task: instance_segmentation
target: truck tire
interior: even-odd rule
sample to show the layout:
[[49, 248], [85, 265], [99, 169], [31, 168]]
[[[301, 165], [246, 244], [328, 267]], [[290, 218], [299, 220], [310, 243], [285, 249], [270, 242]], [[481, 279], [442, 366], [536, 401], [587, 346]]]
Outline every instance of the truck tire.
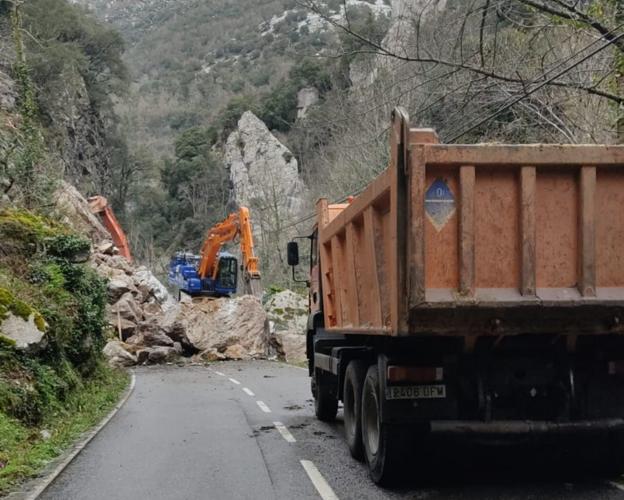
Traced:
[[338, 401], [336, 395], [334, 395], [327, 384], [322, 382], [322, 377], [318, 377], [318, 373], [316, 370], [312, 382], [312, 391], [315, 403], [315, 414], [318, 419], [325, 422], [330, 422], [335, 420], [338, 409]]
[[376, 364], [368, 368], [362, 391], [362, 405], [361, 409], [362, 415], [362, 435], [365, 458], [368, 465], [370, 476], [373, 482], [381, 486], [390, 486], [395, 483], [399, 476], [402, 461], [403, 443], [407, 441], [403, 435], [401, 427], [382, 423], [380, 417], [380, 403], [381, 393]]
[[362, 419], [361, 415], [362, 393], [362, 388], [366, 374], [367, 366], [362, 360], [352, 360], [348, 365], [345, 374], [343, 392], [344, 420], [345, 438], [351, 454], [356, 460], [363, 461], [364, 455], [362, 436]]

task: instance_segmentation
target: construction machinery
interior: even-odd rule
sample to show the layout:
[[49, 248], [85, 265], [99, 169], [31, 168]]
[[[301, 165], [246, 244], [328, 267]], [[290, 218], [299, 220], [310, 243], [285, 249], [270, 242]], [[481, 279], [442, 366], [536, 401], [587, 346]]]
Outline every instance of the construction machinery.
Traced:
[[207, 233], [199, 255], [187, 252], [179, 252], [174, 255], [170, 262], [168, 279], [170, 284], [174, 285], [180, 293], [185, 293], [192, 296], [204, 295], [217, 297], [230, 296], [237, 292], [238, 272], [238, 259], [233, 255], [221, 250], [224, 244], [239, 238], [242, 262], [241, 267], [243, 282], [246, 294], [259, 295], [262, 291], [260, 283], [260, 276], [258, 260], [254, 253], [253, 237], [249, 209], [242, 206], [237, 212], [231, 214], [223, 221], [210, 228]]
[[[317, 219], [310, 238], [310, 305], [307, 332], [308, 364], [317, 417], [323, 421], [335, 419], [339, 401], [343, 401], [346, 442], [352, 455], [367, 462], [372, 480], [387, 485], [413, 454], [425, 464], [432, 454], [426, 451], [436, 436], [495, 444], [516, 439], [537, 444], [563, 445], [577, 461], [588, 456], [589, 442], [609, 470], [624, 470], [624, 205], [624, 147], [600, 145], [505, 144], [441, 145], [432, 129], [411, 129], [406, 113], [399, 108], [392, 113], [390, 166], [350, 203], [332, 204], [321, 198], [317, 205]], [[294, 266], [300, 262], [297, 242], [288, 244], [288, 262]], [[427, 468], [412, 468], [412, 477]]]
[[132, 258], [127, 238], [120, 224], [116, 218], [106, 198], [102, 196], [93, 196], [88, 199], [91, 212], [99, 215], [105, 227], [111, 235], [114, 244], [118, 249], [120, 254], [130, 262], [132, 262]]

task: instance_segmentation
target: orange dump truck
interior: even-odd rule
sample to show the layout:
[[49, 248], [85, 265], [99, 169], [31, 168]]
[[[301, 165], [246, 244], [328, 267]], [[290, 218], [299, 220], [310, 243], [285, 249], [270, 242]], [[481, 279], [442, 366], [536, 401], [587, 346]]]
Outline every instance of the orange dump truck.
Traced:
[[[479, 438], [540, 434], [604, 437], [604, 454], [616, 468], [624, 462], [624, 147], [595, 145], [442, 145], [432, 129], [411, 129], [406, 114], [398, 108], [392, 117], [390, 166], [350, 203], [333, 205], [322, 199], [317, 203], [317, 222], [310, 238], [310, 313], [307, 336], [307, 350], [317, 417], [325, 421], [336, 417], [338, 401], [343, 401], [346, 440], [353, 456], [366, 459], [373, 481], [382, 484], [390, 480], [407, 445], [413, 450], [429, 434], [475, 433]], [[287, 251], [290, 266], [299, 264], [299, 247], [292, 241]]]

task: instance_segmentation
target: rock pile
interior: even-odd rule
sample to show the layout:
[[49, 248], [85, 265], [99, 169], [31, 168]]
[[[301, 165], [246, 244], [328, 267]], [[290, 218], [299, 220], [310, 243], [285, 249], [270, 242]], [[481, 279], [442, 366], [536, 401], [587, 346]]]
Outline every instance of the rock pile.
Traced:
[[[120, 340], [111, 340], [104, 349], [104, 353], [113, 365], [126, 366], [142, 363], [155, 363], [172, 361], [182, 354], [193, 354], [195, 350], [178, 326], [167, 319], [177, 314], [178, 305], [158, 279], [145, 267], [136, 267], [127, 262], [124, 258], [116, 254], [114, 246], [109, 241], [102, 241], [95, 249], [90, 262], [98, 274], [108, 278], [107, 290], [108, 304], [106, 309], [108, 321]], [[162, 327], [168, 323], [169, 328]]]
[[110, 363], [117, 366], [173, 362], [183, 357], [196, 361], [234, 360], [264, 358], [275, 354], [285, 357], [287, 361], [298, 362], [305, 359], [305, 333], [307, 302], [305, 298], [293, 292], [285, 291], [272, 296], [264, 308], [258, 299], [250, 295], [233, 298], [191, 298], [186, 295], [180, 303], [174, 300], [162, 283], [145, 267], [133, 265], [120, 255], [100, 221], [91, 214], [86, 199], [72, 186], [64, 184], [57, 194], [57, 208], [63, 215], [63, 220], [77, 231], [89, 236], [94, 243], [89, 263], [96, 272], [107, 279], [107, 319], [116, 338], [109, 341], [103, 350]]

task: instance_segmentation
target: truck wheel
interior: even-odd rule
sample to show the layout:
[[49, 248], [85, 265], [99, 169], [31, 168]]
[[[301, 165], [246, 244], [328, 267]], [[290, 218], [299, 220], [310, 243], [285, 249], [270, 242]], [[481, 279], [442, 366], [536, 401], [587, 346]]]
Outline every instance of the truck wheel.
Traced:
[[370, 477], [377, 484], [383, 486], [389, 486], [393, 484], [399, 475], [402, 457], [402, 444], [404, 437], [401, 433], [401, 427], [381, 423], [380, 414], [380, 387], [377, 370], [377, 365], [373, 365], [368, 369], [365, 379], [362, 394], [362, 437], [366, 461], [368, 465]]
[[317, 418], [322, 421], [329, 422], [335, 420], [338, 409], [338, 401], [335, 395], [330, 390], [327, 384], [320, 382], [321, 377], [318, 377], [318, 372], [315, 371], [315, 374], [312, 380], [312, 391], [314, 396], [315, 406], [315, 413]]
[[343, 391], [344, 421], [345, 436], [351, 455], [357, 460], [362, 461], [364, 457], [362, 438], [362, 419], [361, 414], [362, 388], [366, 374], [366, 364], [360, 360], [354, 360], [349, 363], [345, 373], [344, 387]]

